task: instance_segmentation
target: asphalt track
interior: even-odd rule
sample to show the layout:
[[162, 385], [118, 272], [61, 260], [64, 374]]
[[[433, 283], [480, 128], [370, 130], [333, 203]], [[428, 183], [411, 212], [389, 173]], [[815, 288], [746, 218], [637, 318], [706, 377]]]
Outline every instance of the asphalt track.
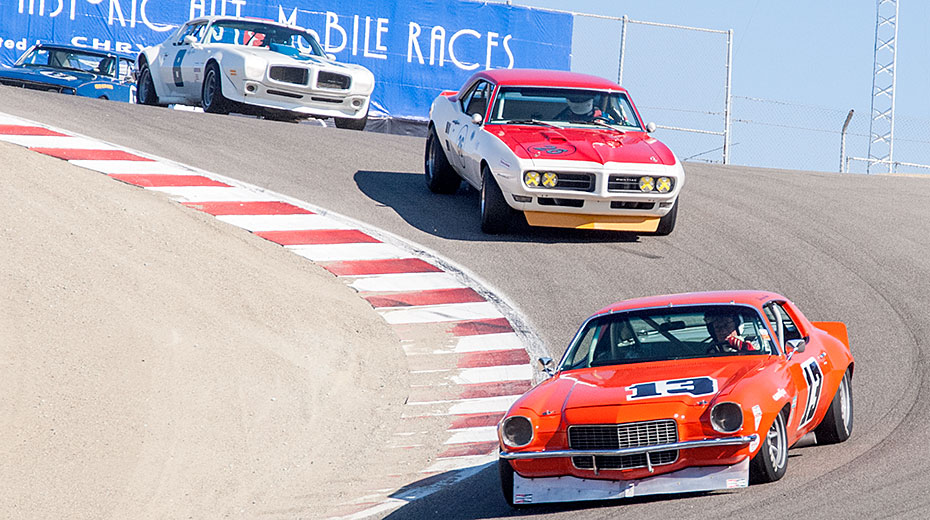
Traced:
[[930, 439], [930, 393], [926, 379], [930, 298], [929, 178], [917, 176], [872, 176], [766, 170], [689, 163], [677, 229], [670, 237], [637, 237], [632, 235], [522, 228], [500, 237], [488, 237], [478, 231], [477, 193], [462, 188], [456, 196], [436, 196], [427, 190], [421, 178], [423, 139], [167, 110], [4, 88], [0, 88], [0, 111], [71, 130], [255, 184], [339, 212], [425, 246], [469, 269], [502, 293], [526, 315], [554, 357], [558, 357], [583, 318], [612, 301], [643, 295], [713, 289], [768, 289], [792, 298], [812, 320], [846, 321], [857, 366], [854, 380], [855, 430], [849, 442], [835, 446], [803, 446], [792, 449], [787, 476], [778, 483], [732, 492], [541, 507], [514, 512], [500, 498], [496, 468], [490, 468], [463, 482], [393, 511], [388, 518], [493, 518], [523, 515], [541, 518], [745, 518], [804, 517], [930, 518], [930, 474], [926, 461]]

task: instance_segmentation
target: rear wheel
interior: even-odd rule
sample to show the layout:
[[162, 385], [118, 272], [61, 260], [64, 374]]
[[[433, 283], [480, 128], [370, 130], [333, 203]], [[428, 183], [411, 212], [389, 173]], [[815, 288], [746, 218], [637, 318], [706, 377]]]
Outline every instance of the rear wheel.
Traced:
[[842, 379], [829, 408], [821, 424], [814, 430], [818, 444], [833, 444], [846, 441], [850, 436], [853, 426], [853, 403], [851, 389], [851, 381], [850, 372], [847, 370]]
[[222, 93], [222, 83], [219, 68], [214, 61], [207, 66], [202, 89], [202, 97], [201, 104], [204, 111], [210, 113], [229, 114], [229, 103]]
[[499, 234], [505, 232], [509, 226], [513, 210], [506, 202], [503, 194], [490, 169], [486, 165], [482, 170], [482, 186], [480, 194], [480, 207], [481, 227], [482, 231], [488, 234]]
[[784, 413], [779, 413], [764, 436], [760, 450], [750, 462], [750, 482], [755, 483], [765, 483], [777, 481], [784, 476], [787, 466], [787, 456], [788, 448], [786, 426]]
[[433, 193], [446, 194], [456, 193], [461, 183], [461, 179], [452, 167], [447, 158], [435, 130], [431, 128], [427, 137], [424, 161], [424, 169], [426, 185]]
[[655, 235], [662, 236], [668, 236], [674, 229], [676, 224], [678, 208], [679, 203], [677, 198], [671, 210], [664, 216], [660, 220]]
[[158, 105], [159, 101], [149, 67], [146, 62], [140, 66], [139, 77], [136, 93], [136, 100], [138, 104], [151, 105]]

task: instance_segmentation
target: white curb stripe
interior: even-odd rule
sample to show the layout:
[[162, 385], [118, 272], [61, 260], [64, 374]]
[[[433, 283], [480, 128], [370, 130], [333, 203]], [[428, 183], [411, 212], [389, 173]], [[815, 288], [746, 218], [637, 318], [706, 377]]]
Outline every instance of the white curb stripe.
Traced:
[[389, 291], [393, 292], [412, 291], [420, 291], [438, 289], [461, 288], [466, 286], [447, 273], [406, 273], [404, 274], [389, 274], [358, 278], [349, 285], [360, 292]]
[[432, 408], [432, 410], [423, 410], [423, 415], [456, 415], [475, 414], [499, 412], [505, 412], [521, 396], [517, 395], [502, 396], [456, 400], [410, 403], [406, 405], [412, 408]]
[[486, 427], [476, 427], [453, 430], [447, 430], [454, 434], [443, 444], [458, 444], [482, 442], [490, 442], [498, 440], [496, 426], [488, 426]]
[[175, 200], [182, 202], [243, 202], [266, 201], [278, 201], [276, 197], [259, 192], [251, 191], [243, 188], [233, 187], [199, 186], [178, 186], [174, 187], [151, 187], [146, 189], [162, 192], [171, 196]]
[[473, 302], [469, 303], [446, 304], [431, 306], [419, 306], [399, 309], [384, 310], [378, 309], [379, 314], [390, 324], [430, 323], [490, 318], [499, 318], [504, 316], [497, 309], [495, 305], [489, 302]]
[[14, 135], [0, 135], [0, 141], [4, 141], [29, 148], [59, 148], [82, 149], [105, 150], [114, 150], [118, 148], [100, 142], [82, 138], [66, 136], [36, 136]]
[[494, 350], [525, 349], [519, 337], [514, 333], [500, 333], [496, 334], [465, 336], [458, 338], [453, 350], [457, 353], [462, 353]]
[[410, 254], [392, 245], [384, 243], [359, 243], [355, 244], [313, 245], [304, 245], [286, 246], [295, 253], [316, 262], [331, 261], [350, 261], [407, 258]]
[[491, 462], [495, 462], [498, 457], [498, 453], [493, 453], [486, 455], [468, 456], [444, 458], [438, 459], [438, 461], [420, 473], [441, 473], [470, 467], [483, 465]]
[[328, 217], [316, 214], [288, 214], [286, 215], [226, 215], [216, 216], [217, 219], [253, 232], [260, 231], [284, 231], [307, 230], [338, 229], [355, 229], [338, 222]]
[[533, 368], [530, 364], [521, 364], [519, 365], [510, 365], [459, 369], [450, 379], [453, 383], [462, 385], [522, 380], [532, 380], [534, 375]]
[[160, 161], [105, 160], [96, 159], [94, 160], [71, 160], [70, 163], [77, 166], [107, 174], [154, 174], [177, 175], [201, 175], [190, 169], [164, 163]]

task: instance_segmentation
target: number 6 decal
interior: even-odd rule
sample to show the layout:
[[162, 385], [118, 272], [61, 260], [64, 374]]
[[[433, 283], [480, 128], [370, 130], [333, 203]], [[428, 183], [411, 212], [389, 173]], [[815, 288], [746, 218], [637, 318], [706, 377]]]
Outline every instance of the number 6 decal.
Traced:
[[801, 428], [813, 419], [817, 409], [821, 395], [823, 379], [823, 374], [815, 358], [810, 358], [801, 364], [802, 372], [808, 387], [807, 392], [807, 400], [806, 407], [799, 423], [799, 428]]

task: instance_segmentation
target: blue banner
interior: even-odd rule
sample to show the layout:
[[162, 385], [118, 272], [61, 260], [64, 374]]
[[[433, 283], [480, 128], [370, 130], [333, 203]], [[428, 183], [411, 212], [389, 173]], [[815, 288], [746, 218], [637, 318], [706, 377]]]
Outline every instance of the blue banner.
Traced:
[[456, 90], [476, 70], [495, 68], [534, 68], [570, 70], [573, 21], [572, 15], [522, 7], [457, 0], [399, 0], [395, 1], [349, 0], [1, 0], [0, 5], [0, 63], [10, 65], [30, 45], [37, 42], [65, 43], [137, 54], [141, 48], [164, 41], [182, 22], [203, 15], [225, 15], [262, 18], [298, 25], [313, 31], [324, 48], [340, 61], [360, 64], [373, 71], [376, 81], [371, 112], [397, 117], [427, 118], [431, 101], [443, 90]]

